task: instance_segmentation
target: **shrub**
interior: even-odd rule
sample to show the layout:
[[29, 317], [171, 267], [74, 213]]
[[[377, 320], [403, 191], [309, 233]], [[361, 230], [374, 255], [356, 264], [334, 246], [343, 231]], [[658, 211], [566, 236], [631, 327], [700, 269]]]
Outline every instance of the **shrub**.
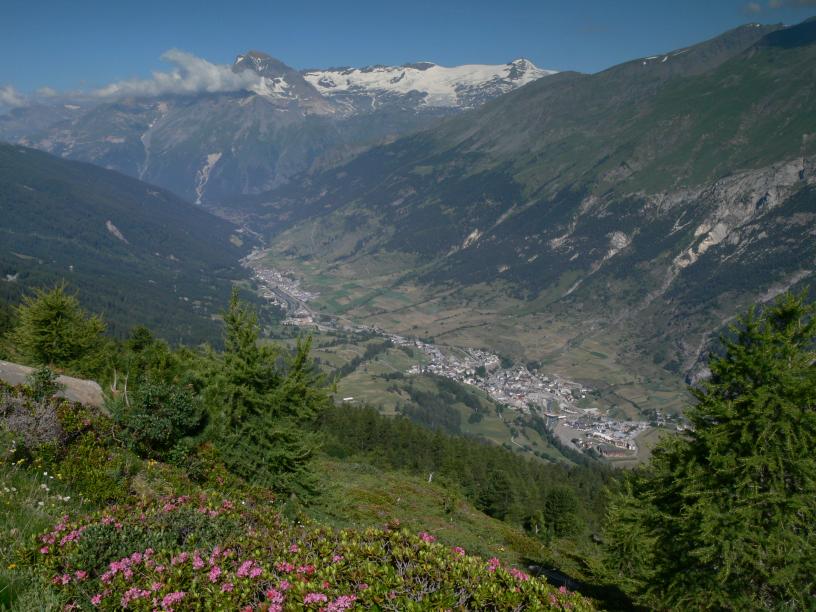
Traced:
[[113, 508], [75, 522], [66, 516], [41, 536], [29, 556], [44, 578], [61, 590], [70, 609], [185, 609], [276, 610], [376, 608], [398, 610], [423, 609], [592, 609], [582, 597], [550, 587], [546, 582], [493, 559], [487, 561], [437, 543], [435, 537], [424, 532], [416, 536], [397, 528], [340, 531], [281, 523], [277, 514], [264, 505], [237, 504], [216, 496], [197, 495], [166, 499], [147, 504]]
[[162, 458], [185, 437], [196, 434], [202, 429], [203, 417], [203, 408], [190, 391], [170, 384], [146, 382], [138, 386], [132, 398], [127, 400], [122, 396], [116, 402], [114, 412], [116, 420], [124, 430], [128, 444], [141, 456], [157, 458]]

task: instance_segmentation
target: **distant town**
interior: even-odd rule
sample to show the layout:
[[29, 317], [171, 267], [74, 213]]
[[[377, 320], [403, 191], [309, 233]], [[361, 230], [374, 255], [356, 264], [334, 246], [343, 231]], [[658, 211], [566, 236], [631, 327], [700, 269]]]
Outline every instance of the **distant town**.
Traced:
[[602, 455], [611, 458], [633, 457], [638, 453], [637, 437], [656, 423], [645, 421], [621, 421], [608, 418], [595, 408], [578, 407], [577, 403], [586, 398], [593, 390], [555, 375], [544, 375], [521, 365], [504, 368], [500, 357], [482, 349], [440, 346], [415, 338], [408, 338], [376, 327], [340, 322], [337, 318], [314, 312], [307, 303], [319, 297], [318, 293], [305, 290], [294, 273], [266, 267], [263, 262], [266, 252], [257, 250], [243, 260], [243, 264], [252, 270], [263, 297], [285, 311], [287, 315], [281, 324], [299, 327], [311, 327], [323, 331], [338, 331], [379, 335], [388, 339], [396, 346], [410, 347], [419, 351], [425, 356], [427, 363], [412, 365], [406, 375], [434, 374], [479, 388], [497, 403], [523, 414], [535, 414], [545, 418], [548, 426], [565, 444], [581, 450], [593, 449]]

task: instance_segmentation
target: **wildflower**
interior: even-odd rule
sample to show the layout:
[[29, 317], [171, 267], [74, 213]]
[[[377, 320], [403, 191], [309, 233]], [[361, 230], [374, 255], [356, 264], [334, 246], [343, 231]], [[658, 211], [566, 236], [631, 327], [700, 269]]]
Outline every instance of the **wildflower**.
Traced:
[[77, 570], [74, 575], [76, 580], [79, 581], [83, 581], [87, 579], [88, 574], [86, 571], [82, 570]]
[[297, 573], [299, 574], [312, 575], [315, 571], [314, 565], [306, 564], [307, 565], [302, 565], [297, 568]]
[[290, 544], [289, 551], [291, 553], [297, 553], [299, 550], [299, 548], [297, 544], [292, 544], [291, 546]]
[[342, 595], [329, 604], [325, 609], [326, 612], [342, 612], [351, 608], [357, 599], [356, 595]]
[[452, 548], [452, 552], [457, 555], [460, 556], [465, 556], [465, 554], [466, 554], [464, 549], [458, 546], [456, 546]]
[[501, 563], [499, 559], [495, 557], [492, 557], [492, 558], [488, 560], [488, 569], [491, 573], [497, 571], [495, 570], [501, 567]]
[[153, 582], [151, 585], [151, 591], [155, 592], [160, 590], [163, 588], [163, 584], [159, 582]]
[[559, 587], [559, 592], [563, 594], [568, 594], [569, 592], [567, 589], [565, 585], [563, 585]]
[[520, 581], [526, 581], [530, 579], [530, 576], [524, 572], [516, 568], [512, 568], [508, 571], [513, 577]]
[[421, 539], [427, 543], [432, 543], [436, 541], [436, 537], [424, 531], [419, 533], [420, 540]]
[[205, 565], [205, 564], [198, 551], [196, 550], [194, 553], [193, 564], [193, 568], [197, 570], [202, 569]]
[[328, 601], [328, 597], [322, 593], [313, 592], [307, 594], [304, 598], [304, 604], [318, 603], [322, 603]]
[[48, 554], [50, 550], [48, 546], [44, 546], [40, 548], [39, 552], [42, 554]]
[[361, 591], [366, 590], [370, 587], [369, 586], [367, 583], [360, 583], [357, 585], [357, 589]]
[[291, 584], [286, 580], [282, 580], [279, 584], [279, 589], [282, 591], [287, 591], [290, 587], [291, 589]]
[[162, 600], [162, 607], [166, 608], [170, 608], [174, 604], [180, 602], [185, 596], [187, 592], [181, 591], [172, 592], [164, 596]]
[[96, 593], [91, 599], [91, 604], [95, 607], [99, 606], [101, 603], [103, 598], [103, 594], [99, 593]]
[[281, 606], [284, 600], [284, 596], [282, 592], [277, 590], [273, 588], [266, 591], [266, 598], [270, 601], [270, 605], [274, 605]]
[[342, 555], [336, 554], [332, 557], [332, 562], [335, 563], [337, 563], [343, 560], [344, 558]]
[[254, 563], [252, 560], [247, 560], [242, 563], [239, 567], [235, 575], [240, 578], [244, 578], [248, 576], [250, 571], [253, 567]]
[[229, 582], [226, 582], [222, 584], [221, 588], [221, 592], [232, 592], [234, 587], [233, 583]]
[[149, 597], [150, 591], [145, 590], [135, 587], [131, 588], [122, 595], [120, 602], [121, 606], [124, 608], [128, 607], [129, 603], [137, 599]]
[[210, 582], [213, 583], [217, 581], [220, 576], [222, 572], [218, 565], [212, 567], [209, 573], [208, 577]]

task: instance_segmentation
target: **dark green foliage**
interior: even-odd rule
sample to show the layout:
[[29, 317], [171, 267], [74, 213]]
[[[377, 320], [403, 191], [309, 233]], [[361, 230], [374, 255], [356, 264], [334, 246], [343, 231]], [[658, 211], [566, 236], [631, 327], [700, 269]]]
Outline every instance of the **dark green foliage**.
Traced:
[[668, 438], [657, 448], [648, 467], [633, 474], [612, 500], [607, 528], [608, 567], [624, 589], [638, 596], [644, 604], [661, 608], [720, 608], [740, 610], [762, 608], [808, 609], [816, 596], [816, 506], [813, 501], [816, 496], [816, 374], [814, 346], [816, 339], [816, 309], [801, 296], [786, 295], [761, 313], [753, 309], [739, 319], [730, 338], [723, 338], [724, 353], [710, 359], [711, 377], [693, 392], [697, 403], [687, 414], [694, 430], [685, 438]]
[[210, 435], [228, 468], [236, 474], [250, 481], [285, 492], [306, 495], [313, 493], [314, 480], [310, 465], [313, 453], [318, 444], [317, 436], [305, 430], [329, 402], [320, 378], [309, 357], [311, 339], [299, 341], [294, 354], [282, 354], [277, 347], [259, 344], [259, 328], [256, 315], [233, 294], [229, 308], [225, 314], [225, 350], [221, 358], [215, 358], [203, 383], [203, 394], [213, 420]]
[[193, 436], [201, 430], [203, 422], [203, 409], [198, 399], [188, 390], [164, 383], [144, 382], [136, 387], [136, 391], [129, 397], [123, 395], [118, 399], [115, 412], [116, 419], [124, 431], [128, 445], [144, 457], [163, 458], [186, 437]]
[[550, 508], [556, 508], [549, 493], [562, 485], [569, 488], [579, 502], [574, 508], [574, 525], [559, 527], [559, 536], [598, 528], [604, 505], [601, 490], [613, 478], [611, 470], [587, 459], [587, 465], [570, 467], [562, 463], [548, 464], [528, 460], [509, 450], [474, 439], [431, 431], [404, 418], [390, 419], [381, 415], [375, 409], [341, 406], [327, 409], [319, 420], [319, 428], [328, 438], [326, 447], [334, 456], [367, 460], [381, 468], [403, 470], [426, 477], [431, 472], [457, 488], [480, 509], [493, 516], [521, 524], [535, 508], [544, 509], [550, 499]]
[[88, 315], [80, 306], [76, 297], [67, 293], [65, 284], [60, 284], [48, 291], [39, 289], [32, 295], [24, 297], [22, 305], [17, 308], [17, 325], [11, 333], [10, 339], [16, 351], [28, 362], [65, 368], [84, 374], [98, 373], [101, 366], [103, 342], [102, 335], [106, 327], [99, 317]]
[[211, 317], [228, 298], [232, 279], [246, 277], [238, 262], [245, 251], [229, 242], [234, 226], [153, 186], [95, 166], [64, 160], [30, 148], [0, 144], [0, 208], [5, 216], [0, 231], [0, 278], [13, 278], [12, 282], [0, 282], [0, 301], [18, 301], [21, 295], [37, 287], [50, 286], [63, 279], [82, 293], [84, 306], [104, 315], [111, 334], [121, 339], [134, 324], [145, 323], [170, 342], [198, 342], [218, 336], [218, 323]]

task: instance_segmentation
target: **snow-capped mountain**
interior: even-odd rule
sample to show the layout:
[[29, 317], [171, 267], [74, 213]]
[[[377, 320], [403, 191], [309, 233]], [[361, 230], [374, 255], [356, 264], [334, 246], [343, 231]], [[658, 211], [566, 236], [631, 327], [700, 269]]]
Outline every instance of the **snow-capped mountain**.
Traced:
[[109, 99], [86, 98], [80, 106], [61, 107], [41, 106], [22, 107], [0, 117], [0, 138], [40, 149], [67, 158], [94, 163], [157, 184], [195, 202], [224, 201], [238, 194], [253, 194], [273, 188], [297, 174], [336, 164], [367, 148], [424, 128], [439, 118], [471, 108], [550, 73], [521, 58], [505, 65], [470, 65], [446, 67], [424, 62], [412, 65], [299, 71], [264, 53], [251, 51], [238, 55], [231, 67], [207, 65], [223, 82], [230, 81], [232, 89], [219, 87], [197, 93], [129, 94]]
[[476, 64], [447, 67], [428, 62], [423, 62], [398, 66], [375, 66], [363, 68], [347, 68], [305, 71], [302, 76], [322, 94], [358, 112], [374, 110], [391, 102], [414, 98], [417, 107], [466, 109], [475, 107], [492, 98], [555, 72], [539, 68], [527, 59], [517, 59], [505, 65], [486, 65]]

